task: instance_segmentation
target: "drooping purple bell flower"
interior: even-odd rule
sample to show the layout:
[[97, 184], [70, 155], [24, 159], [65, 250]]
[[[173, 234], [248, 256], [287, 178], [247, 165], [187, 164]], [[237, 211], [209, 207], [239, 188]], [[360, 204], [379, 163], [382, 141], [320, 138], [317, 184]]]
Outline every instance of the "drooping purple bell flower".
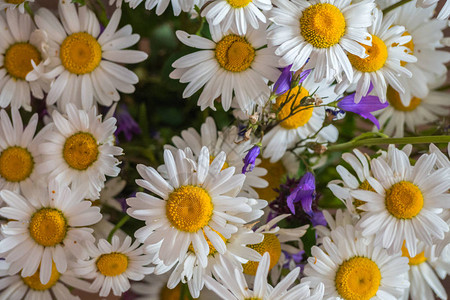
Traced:
[[254, 145], [248, 152], [244, 159], [243, 158], [244, 165], [242, 169], [242, 174], [244, 174], [248, 172], [250, 172], [254, 169], [255, 165], [256, 158], [259, 156], [260, 152], [260, 146], [258, 145]]
[[135, 120], [133, 119], [128, 110], [126, 106], [127, 105], [121, 104], [117, 109], [114, 115], [116, 117], [117, 121], [117, 128], [115, 132], [115, 135], [117, 139], [120, 133], [124, 134], [126, 140], [129, 141], [133, 138], [134, 135], [138, 135], [141, 134], [141, 130], [139, 126]]
[[296, 187], [287, 198], [287, 205], [293, 214], [295, 214], [295, 210], [294, 203], [300, 202], [302, 206], [304, 212], [311, 216], [312, 216], [312, 203], [314, 199], [316, 194], [315, 189], [315, 180], [314, 176], [311, 172], [307, 172], [301, 179]]
[[[281, 95], [283, 94], [292, 88], [293, 74], [295, 73], [291, 71], [292, 64], [288, 66], [283, 68], [281, 74], [278, 79], [275, 83], [274, 86], [274, 90], [277, 95]], [[312, 70], [313, 69], [307, 69], [309, 70], [302, 71], [299, 77], [299, 81], [298, 84], [300, 84], [308, 77]]]
[[[341, 99], [337, 104], [339, 108], [347, 112], [352, 112], [357, 114], [364, 118], [369, 120], [376, 125], [379, 130], [380, 128], [379, 122], [375, 116], [370, 113], [386, 108], [390, 104], [387, 102], [381, 103], [378, 97], [376, 96], [367, 95], [362, 97], [359, 103], [354, 103], [355, 93], [352, 94], [347, 96]], [[373, 88], [372, 84], [369, 89], [368, 95]]]

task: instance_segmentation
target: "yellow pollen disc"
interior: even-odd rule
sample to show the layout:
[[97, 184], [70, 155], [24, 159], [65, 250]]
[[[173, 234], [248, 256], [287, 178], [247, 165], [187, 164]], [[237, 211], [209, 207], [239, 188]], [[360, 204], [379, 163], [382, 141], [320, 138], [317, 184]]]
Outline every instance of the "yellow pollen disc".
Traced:
[[282, 178], [287, 171], [282, 162], [280, 161], [275, 163], [271, 163], [269, 159], [265, 159], [263, 158], [259, 166], [267, 170], [267, 174], [265, 176], [261, 177], [270, 184], [265, 188], [255, 188], [255, 190], [258, 194], [260, 199], [266, 200], [270, 202], [274, 200], [279, 194], [273, 190], [279, 187]]
[[[217, 251], [203, 230], [203, 234], [208, 244], [209, 248], [209, 255], [215, 254]], [[223, 235], [217, 231], [211, 228], [211, 230], [218, 234], [226, 244], [227, 240], [227, 239], [223, 237]], [[188, 250], [194, 253], [195, 253], [195, 251], [193, 247], [192, 242], [189, 246]]]
[[[273, 110], [278, 111], [280, 107], [282, 107], [277, 116], [278, 120], [283, 120], [280, 124], [283, 128], [288, 129], [295, 129], [299, 127], [304, 126], [309, 120], [312, 116], [313, 110], [313, 105], [305, 106], [299, 106], [303, 98], [309, 96], [309, 92], [303, 87], [297, 86], [280, 96], [276, 100], [276, 102], [273, 106]], [[291, 116], [291, 107], [294, 108], [295, 113]], [[287, 98], [289, 94], [289, 100]]]
[[395, 184], [387, 191], [386, 190], [385, 202], [387, 210], [395, 217], [401, 219], [410, 219], [414, 217], [422, 210], [424, 201], [423, 196], [420, 190], [417, 186], [410, 182], [402, 181]]
[[375, 72], [383, 67], [388, 57], [388, 53], [387, 48], [385, 44], [381, 39], [376, 36], [372, 35], [372, 46], [369, 46], [361, 44], [366, 50], [366, 54], [369, 55], [367, 58], [361, 58], [357, 56], [352, 54], [347, 54], [350, 62], [354, 68], [362, 72]]
[[40, 269], [37, 270], [36, 273], [31, 276], [27, 277], [22, 277], [23, 282], [30, 288], [34, 290], [41, 291], [47, 290], [54, 286], [60, 278], [60, 274], [57, 270], [55, 265], [53, 261], [52, 263], [52, 267], [51, 276], [49, 282], [45, 284], [45, 285], [40, 282]]
[[96, 264], [99, 272], [105, 276], [114, 277], [112, 276], [117, 276], [123, 273], [127, 270], [128, 264], [128, 257], [121, 253], [112, 252], [112, 253], [102, 255], [97, 259]]
[[34, 165], [34, 161], [32, 156], [28, 150], [17, 146], [13, 146], [6, 149], [1, 152], [0, 157], [0, 174], [6, 181], [13, 182], [19, 182], [24, 180], [28, 178], [31, 174], [33, 170]]
[[[262, 242], [258, 244], [251, 244], [246, 246], [256, 251], [262, 255], [266, 252], [268, 252], [270, 256], [270, 262], [269, 271], [277, 264], [281, 254], [281, 245], [278, 237], [274, 234], [265, 233], [264, 238]], [[243, 264], [244, 273], [250, 275], [256, 275], [257, 267], [258, 269], [259, 262], [249, 261], [245, 264]]]
[[215, 56], [220, 66], [228, 71], [233, 72], [242, 72], [250, 67], [255, 57], [255, 50], [249, 42], [243, 37], [232, 34], [225, 36], [217, 43], [215, 50]]
[[246, 7], [250, 2], [251, 4], [252, 0], [227, 0], [228, 4], [234, 8], [239, 8]]
[[[33, 70], [31, 62], [32, 59], [37, 66], [41, 61], [41, 56], [40, 52], [36, 48], [36, 47], [28, 43], [16, 43], [11, 46], [6, 50], [4, 58], [4, 66], [9, 75], [16, 79], [25, 80], [26, 75]], [[9, 3], [15, 4], [19, 4], [24, 1], [14, 1]]]
[[99, 152], [97, 142], [93, 135], [89, 133], [85, 132], [78, 132], [66, 139], [63, 150], [63, 157], [67, 163], [70, 167], [79, 170], [85, 170], [94, 163], [97, 159]]
[[407, 257], [409, 260], [409, 265], [418, 265], [423, 263], [428, 260], [427, 259], [425, 256], [424, 251], [420, 253], [413, 257], [410, 257], [408, 250], [405, 245], [405, 242], [403, 242], [402, 249], [402, 256]]
[[[173, 289], [171, 289], [167, 288], [167, 285], [165, 285], [161, 288], [159, 300], [180, 300], [181, 296], [181, 284], [179, 284]], [[189, 298], [186, 293], [182, 299], [183, 300], [189, 300]]]
[[35, 242], [43, 246], [49, 247], [54, 246], [61, 243], [64, 239], [66, 235], [68, 225], [66, 219], [61, 211], [57, 209], [51, 208], [42, 208], [36, 212], [32, 215], [29, 227], [29, 231], [31, 236]]
[[346, 22], [343, 14], [336, 6], [326, 3], [320, 3], [310, 6], [304, 10], [301, 18], [300, 19], [300, 25], [301, 33], [305, 40], [313, 46], [317, 48], [328, 48], [338, 43], [345, 33], [346, 27]]
[[[358, 188], [359, 189], [375, 192], [376, 192], [371, 186], [366, 179], [364, 182], [362, 182]], [[358, 207], [366, 203], [365, 201], [357, 199], [354, 199], [353, 203], [358, 213], [362, 213], [363, 211], [358, 209]]]
[[60, 50], [60, 58], [63, 66], [70, 72], [79, 75], [89, 73], [96, 69], [102, 58], [102, 50], [100, 45], [93, 36], [85, 32], [79, 32], [71, 35], [66, 38], [61, 45]]
[[[225, 160], [225, 162], [222, 167], [221, 170], [223, 170], [229, 167], [229, 165]], [[210, 156], [210, 166], [211, 164], [215, 158], [214, 156]]]
[[255, 297], [252, 297], [248, 298], [244, 298], [244, 300], [263, 300], [261, 298]]
[[196, 186], [186, 185], [188, 186], [182, 186], [174, 190], [169, 196], [166, 207], [166, 215], [169, 221], [176, 229], [187, 232], [196, 232], [208, 225], [213, 213], [213, 205], [212, 200], [208, 193], [203, 188]]
[[348, 300], [367, 300], [376, 295], [381, 281], [381, 273], [375, 262], [368, 258], [364, 257], [355, 257], [343, 262], [339, 267], [336, 273], [335, 281], [336, 289], [342, 298]]
[[387, 98], [390, 104], [394, 109], [407, 112], [410, 111], [414, 111], [421, 103], [421, 99], [419, 98], [414, 97], [412, 98], [409, 106], [404, 106], [401, 100], [399, 93], [394, 89], [390, 86], [388, 86], [387, 93]]

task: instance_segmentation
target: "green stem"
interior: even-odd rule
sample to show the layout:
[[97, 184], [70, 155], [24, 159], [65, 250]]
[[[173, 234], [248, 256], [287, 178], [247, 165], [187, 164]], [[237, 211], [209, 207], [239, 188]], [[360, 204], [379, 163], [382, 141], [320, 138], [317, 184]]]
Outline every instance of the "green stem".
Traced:
[[34, 17], [34, 13], [30, 7], [29, 2], [25, 2], [24, 5], [24, 7], [26, 11], [32, 18]]
[[402, 0], [384, 9], [383, 10], [383, 14], [386, 14], [391, 11], [413, 0]]
[[128, 215], [124, 215], [114, 227], [109, 234], [107, 238], [107, 241], [111, 243], [112, 238], [115, 232], [123, 226], [130, 218], [130, 216]]
[[361, 146], [368, 146], [388, 144], [416, 144], [439, 143], [450, 143], [450, 136], [422, 136], [420, 137], [394, 138], [374, 138], [360, 139], [356, 138], [349, 142], [328, 147], [328, 151], [339, 151], [347, 149], [355, 148]]

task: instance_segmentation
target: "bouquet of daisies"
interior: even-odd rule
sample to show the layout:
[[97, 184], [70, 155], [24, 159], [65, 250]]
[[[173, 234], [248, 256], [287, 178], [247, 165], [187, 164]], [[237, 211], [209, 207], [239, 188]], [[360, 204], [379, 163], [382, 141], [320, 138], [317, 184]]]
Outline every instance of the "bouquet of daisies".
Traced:
[[216, 299], [232, 300], [411, 299], [415, 300], [446, 299], [445, 279], [450, 272], [450, 88], [446, 64], [450, 62], [450, 39], [444, 36], [450, 13], [450, 0], [169, 0], [0, 0], [0, 300], [133, 299], [160, 300]]

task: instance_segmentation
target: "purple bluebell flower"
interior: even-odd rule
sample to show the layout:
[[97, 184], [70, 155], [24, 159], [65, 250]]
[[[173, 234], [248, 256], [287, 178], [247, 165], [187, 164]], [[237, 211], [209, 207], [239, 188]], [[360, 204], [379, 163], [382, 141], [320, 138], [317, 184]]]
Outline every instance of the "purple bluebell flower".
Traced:
[[[377, 96], [373, 96], [367, 95], [362, 97], [359, 103], [355, 103], [354, 99], [355, 97], [355, 92], [341, 99], [337, 104], [338, 107], [343, 110], [348, 112], [352, 112], [357, 114], [364, 118], [369, 120], [376, 125], [379, 130], [380, 128], [379, 121], [371, 113], [385, 108], [389, 106], [389, 102], [381, 103]], [[372, 83], [367, 94], [373, 89]]]
[[293, 75], [290, 69], [291, 69], [292, 65], [283, 68], [281, 74], [278, 79], [275, 83], [274, 86], [274, 90], [277, 95], [279, 95], [283, 94], [289, 90], [291, 88], [292, 78]]
[[137, 135], [141, 134], [141, 130], [139, 126], [135, 120], [133, 119], [128, 110], [126, 106], [127, 105], [121, 104], [117, 109], [114, 115], [116, 117], [117, 121], [117, 128], [115, 132], [115, 135], [117, 139], [120, 133], [124, 134], [126, 140], [129, 141], [133, 138], [133, 135]]
[[312, 203], [314, 199], [316, 194], [315, 189], [315, 180], [314, 176], [311, 172], [307, 172], [301, 179], [297, 186], [291, 193], [287, 198], [287, 205], [292, 213], [295, 214], [295, 210], [294, 203], [300, 202], [302, 206], [304, 212], [311, 216], [312, 216]]
[[322, 212], [322, 211], [317, 210], [312, 212], [312, 215], [310, 219], [312, 224], [314, 227], [318, 225], [320, 225], [327, 226], [327, 222]]
[[242, 169], [242, 174], [244, 174], [253, 170], [255, 166], [255, 161], [258, 156], [259, 156], [260, 152], [260, 146], [258, 145], [254, 145], [248, 152], [244, 159], [243, 158], [244, 165]]

